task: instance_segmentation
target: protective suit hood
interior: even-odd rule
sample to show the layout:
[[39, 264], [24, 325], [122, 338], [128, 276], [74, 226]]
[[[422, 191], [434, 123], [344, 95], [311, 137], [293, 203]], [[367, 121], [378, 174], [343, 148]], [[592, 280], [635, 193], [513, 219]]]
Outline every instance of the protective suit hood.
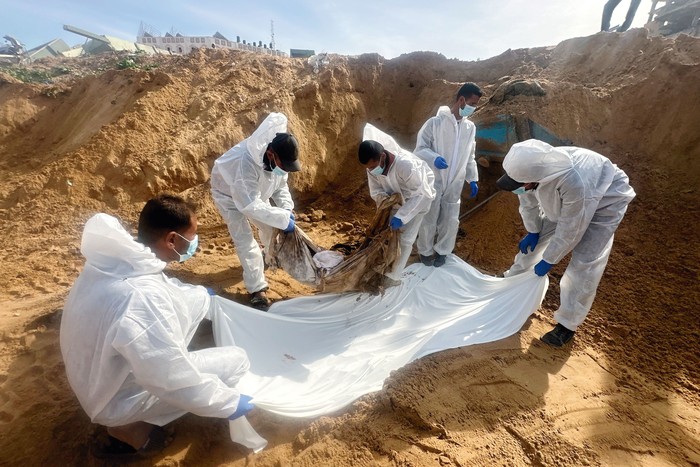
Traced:
[[437, 111], [436, 116], [442, 118], [451, 117], [455, 118], [454, 117], [451, 110], [449, 106], [440, 106]]
[[166, 263], [157, 258], [149, 248], [138, 242], [126, 231], [115, 217], [100, 212], [91, 218], [86, 223], [81, 242], [81, 252], [86, 259], [86, 267], [91, 266], [106, 274], [114, 277], [127, 278], [156, 273], [160, 273], [165, 268]]
[[268, 145], [273, 140], [277, 133], [287, 132], [287, 118], [283, 113], [273, 113], [268, 115], [250, 137], [245, 140], [247, 150], [253, 157], [256, 163], [263, 168], [263, 157]]
[[369, 123], [366, 124], [363, 130], [363, 141], [368, 140], [376, 141], [382, 145], [385, 150], [395, 155], [400, 154], [403, 150], [398, 144], [393, 137], [385, 133]]
[[381, 194], [389, 195], [395, 193], [401, 193], [403, 204], [394, 215], [400, 219], [406, 224], [413, 219], [416, 215], [425, 213], [429, 208], [431, 201], [435, 198], [434, 179], [433, 173], [425, 162], [412, 153], [401, 148], [392, 136], [385, 133], [367, 122], [363, 130], [363, 141], [370, 140], [379, 142], [385, 150], [394, 154], [395, 158], [387, 174], [378, 177], [368, 174], [368, 182], [370, 190], [370, 196], [377, 201], [377, 196]]
[[522, 183], [546, 183], [567, 173], [573, 168], [573, 163], [568, 153], [562, 149], [556, 148], [540, 140], [530, 139], [513, 145], [508, 152], [503, 161], [503, 168], [508, 175], [515, 180]]

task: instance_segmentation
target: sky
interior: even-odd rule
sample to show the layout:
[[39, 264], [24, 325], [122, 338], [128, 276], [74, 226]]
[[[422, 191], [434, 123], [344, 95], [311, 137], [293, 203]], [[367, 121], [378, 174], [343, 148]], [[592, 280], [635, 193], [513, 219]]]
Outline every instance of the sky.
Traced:
[[[135, 41], [141, 22], [160, 32], [178, 32], [184, 35], [212, 35], [218, 31], [232, 41], [238, 36], [248, 42], [271, 43], [271, 21], [274, 26], [275, 47], [289, 54], [290, 48], [349, 55], [376, 52], [388, 59], [415, 51], [434, 51], [446, 57], [469, 61], [490, 58], [510, 49], [556, 45], [566, 39], [594, 34], [599, 31], [604, 0], [433, 0], [427, 1], [401, 0], [250, 0], [246, 1], [116, 0], [0, 0], [0, 36], [12, 35], [30, 49], [60, 37], [70, 46], [83, 43], [86, 38], [62, 29], [65, 23], [91, 32]], [[646, 23], [652, 0], [642, 0], [631, 27], [641, 27]], [[623, 20], [630, 2], [623, 0], [614, 12], [610, 25], [619, 25]]]

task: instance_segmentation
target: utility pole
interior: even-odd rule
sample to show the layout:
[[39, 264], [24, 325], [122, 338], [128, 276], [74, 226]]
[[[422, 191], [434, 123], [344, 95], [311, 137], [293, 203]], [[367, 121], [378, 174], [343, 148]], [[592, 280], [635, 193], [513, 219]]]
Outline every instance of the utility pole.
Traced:
[[276, 51], [275, 42], [274, 28], [274, 24], [273, 20], [270, 21], [271, 25], [271, 48]]

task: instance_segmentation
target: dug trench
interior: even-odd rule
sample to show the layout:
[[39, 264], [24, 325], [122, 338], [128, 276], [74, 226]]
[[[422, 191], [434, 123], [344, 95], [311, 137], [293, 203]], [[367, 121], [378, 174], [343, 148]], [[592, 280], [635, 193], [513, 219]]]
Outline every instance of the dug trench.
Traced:
[[[376, 55], [332, 56], [317, 71], [305, 61], [240, 52], [208, 51], [186, 57], [142, 58], [137, 69], [116, 70], [119, 57], [107, 56], [31, 65], [48, 70], [60, 66], [69, 71], [49, 83], [26, 84], [0, 72], [0, 233], [3, 239], [0, 276], [0, 465], [101, 465], [88, 451], [92, 439], [100, 434], [80, 408], [65, 379], [58, 341], [62, 303], [84, 263], [79, 250], [82, 225], [96, 211], [117, 215], [132, 232], [145, 200], [162, 191], [176, 192], [198, 203], [202, 248], [190, 262], [169, 267], [169, 275], [214, 288], [221, 295], [246, 304], [240, 266], [225, 226], [210, 199], [208, 181], [214, 159], [249, 134], [269, 111], [285, 112], [300, 143], [303, 171], [290, 177], [302, 229], [321, 247], [359, 239], [374, 211], [363, 168], [355, 160], [362, 127], [367, 121], [397, 138], [402, 147], [413, 149], [417, 130], [439, 105], [448, 104], [461, 82], [474, 81], [486, 92], [474, 121], [500, 114], [527, 116], [573, 144], [601, 152], [627, 172], [637, 195], [616, 235], [614, 248], [591, 313], [569, 348], [553, 351], [536, 338], [551, 327], [558, 302], [558, 283], [567, 260], [553, 269], [545, 303], [517, 335], [489, 344], [458, 348], [427, 356], [392, 373], [382, 391], [364, 396], [341, 412], [310, 420], [285, 419], [263, 412], [253, 413], [250, 421], [271, 444], [256, 456], [229, 442], [226, 421], [187, 416], [174, 422], [177, 434], [172, 445], [143, 465], [357, 466], [362, 465], [700, 465], [700, 397], [698, 251], [700, 148], [700, 40], [684, 36], [673, 39], [653, 37], [637, 29], [623, 34], [601, 34], [565, 41], [555, 47], [513, 50], [483, 61], [461, 62], [422, 51], [388, 60]], [[462, 221], [455, 254], [487, 274], [500, 274], [509, 266], [523, 231], [514, 196], [502, 192]], [[315, 293], [281, 271], [269, 272], [273, 300]], [[493, 194], [501, 166], [480, 167], [480, 192], [476, 200], [464, 199], [463, 213]], [[545, 94], [518, 92], [513, 82], [536, 83]]]

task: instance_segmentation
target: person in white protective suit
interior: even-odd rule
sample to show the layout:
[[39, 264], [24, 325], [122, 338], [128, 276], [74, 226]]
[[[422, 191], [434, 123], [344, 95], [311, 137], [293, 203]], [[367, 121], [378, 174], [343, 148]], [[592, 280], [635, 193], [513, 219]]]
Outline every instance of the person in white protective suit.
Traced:
[[553, 329], [541, 337], [542, 341], [555, 347], [561, 347], [573, 338], [578, 326], [584, 321], [591, 307], [612, 248], [614, 234], [635, 194], [626, 174], [607, 158], [591, 150], [575, 147], [554, 147], [542, 141], [532, 139], [512, 145], [503, 162], [504, 175], [496, 181], [499, 188], [513, 192], [519, 196], [521, 217], [528, 234], [519, 242], [519, 251], [511, 268], [503, 274], [508, 277], [533, 269], [538, 276], [543, 276], [571, 251], [571, 259], [560, 282], [560, 306], [554, 316], [557, 323]]
[[475, 110], [482, 93], [477, 84], [469, 82], [461, 86], [451, 107], [441, 106], [438, 110], [437, 115], [427, 120], [418, 133], [414, 154], [427, 162], [434, 172], [436, 195], [429, 211], [424, 218], [418, 234], [417, 247], [421, 262], [428, 266], [441, 267], [454, 248], [458, 231], [461, 196], [465, 181], [469, 183], [470, 197], [474, 198], [478, 192], [478, 173], [475, 158], [475, 144], [476, 127], [468, 118]]
[[164, 448], [168, 441], [168, 433], [161, 427], [189, 412], [205, 417], [236, 418], [252, 409], [251, 398], [241, 393], [234, 387], [250, 366], [245, 350], [234, 346], [189, 351], [188, 346], [200, 322], [210, 314], [213, 301], [207, 288], [187, 284], [167, 277], [163, 271], [169, 261], [185, 261], [194, 254], [198, 244], [196, 215], [192, 206], [177, 196], [164, 194], [147, 202], [140, 215], [137, 241], [124, 229], [116, 218], [106, 214], [97, 214], [86, 222], [81, 243], [81, 251], [86, 259], [85, 267], [72, 287], [63, 310], [60, 331], [60, 346], [69, 383], [84, 410], [94, 423], [108, 427], [109, 444], [95, 449], [95, 455], [109, 457], [154, 453]]
[[393, 138], [379, 130], [370, 124], [366, 124], [363, 134], [363, 141], [359, 147], [358, 155], [360, 163], [366, 168], [370, 194], [378, 206], [387, 197], [395, 193], [401, 193], [403, 204], [390, 218], [390, 228], [394, 230], [400, 229], [399, 245], [400, 253], [390, 273], [386, 274], [386, 285], [399, 285], [401, 274], [406, 265], [422, 221], [435, 195], [433, 172], [426, 163], [411, 153], [400, 148]]
[[[214, 202], [226, 222], [243, 269], [243, 279], [245, 287], [251, 295], [251, 305], [264, 311], [271, 305], [266, 293], [268, 286], [264, 273], [264, 258], [260, 247], [253, 235], [251, 223], [256, 226], [264, 249], [270, 246], [275, 227], [288, 233], [293, 232], [295, 227], [294, 206], [288, 186], [288, 172], [295, 172], [301, 169], [298, 159], [298, 145], [295, 137], [287, 132], [287, 117], [280, 113], [271, 113], [251, 135], [219, 157], [215, 162], [211, 177], [211, 190]], [[274, 207], [270, 202], [271, 198], [274, 202]]]

